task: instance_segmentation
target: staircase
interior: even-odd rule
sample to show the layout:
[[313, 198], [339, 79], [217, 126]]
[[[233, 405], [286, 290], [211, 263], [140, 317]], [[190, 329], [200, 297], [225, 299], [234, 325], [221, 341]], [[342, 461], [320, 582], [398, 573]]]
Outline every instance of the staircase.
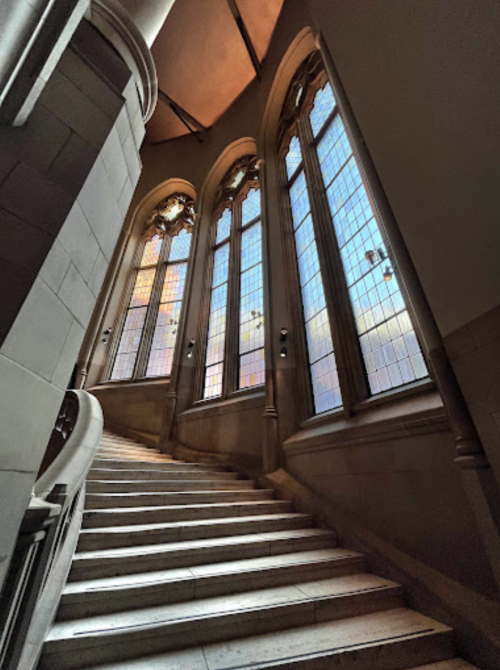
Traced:
[[296, 513], [289, 502], [274, 499], [273, 491], [257, 489], [254, 483], [220, 466], [180, 462], [136, 442], [105, 432], [96, 458], [89, 473], [83, 527], [56, 621], [45, 644], [38, 670], [66, 670], [84, 668], [99, 670], [238, 670], [246, 669], [321, 670], [340, 668], [347, 670], [473, 670], [470, 665], [454, 657], [452, 629], [404, 607], [402, 588], [396, 584], [367, 572], [363, 555], [336, 545], [335, 532], [315, 528], [309, 515]]

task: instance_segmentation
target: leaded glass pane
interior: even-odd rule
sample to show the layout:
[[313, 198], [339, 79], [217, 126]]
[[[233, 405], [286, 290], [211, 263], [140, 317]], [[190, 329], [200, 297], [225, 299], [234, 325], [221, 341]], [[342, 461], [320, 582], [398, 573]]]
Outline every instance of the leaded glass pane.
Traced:
[[299, 140], [297, 136], [293, 136], [290, 141], [288, 151], [285, 157], [286, 167], [288, 179], [290, 179], [294, 174], [302, 161], [301, 149]]
[[264, 384], [265, 380], [265, 372], [264, 349], [262, 348], [245, 355], [241, 356], [240, 363], [240, 380], [239, 385], [241, 389]]
[[295, 233], [295, 242], [301, 289], [303, 311], [306, 330], [308, 351], [315, 412], [319, 413], [333, 409], [342, 405], [342, 401], [323, 286], [307, 188], [304, 172], [302, 170], [296, 178], [289, 192]]
[[159, 309], [147, 367], [146, 376], [170, 375], [171, 371], [184, 291], [187, 268], [187, 263], [183, 263], [167, 266]]
[[158, 235], [154, 235], [150, 240], [146, 242], [144, 248], [140, 265], [142, 267], [152, 265], [156, 265], [158, 261], [161, 249], [162, 242], [162, 238]]
[[323, 89], [318, 90], [315, 96], [312, 109], [310, 113], [310, 121], [314, 137], [316, 137], [322, 128], [332, 111], [335, 105], [335, 101], [331, 85], [327, 82], [323, 88]]
[[186, 277], [187, 266], [186, 262], [181, 264], [169, 265], [167, 268], [160, 302], [162, 303], [177, 300], [183, 295], [185, 281]]
[[225, 209], [222, 213], [217, 223], [217, 227], [216, 244], [222, 243], [225, 239], [229, 237], [231, 230], [231, 220], [232, 222], [231, 210]]
[[186, 229], [182, 229], [172, 240], [169, 256], [169, 262], [188, 259], [192, 237], [192, 233], [188, 232]]
[[120, 341], [110, 378], [113, 380], [127, 379], [132, 376], [138, 349], [141, 339], [147, 309], [145, 306], [133, 309], [129, 309], [126, 316], [125, 321], [121, 335]]
[[428, 372], [396, 278], [390, 267], [388, 256], [378, 224], [340, 116], [337, 116], [319, 143], [317, 151], [348, 288], [371, 392], [376, 394], [427, 376]]
[[150, 268], [152, 269], [140, 270], [137, 274], [132, 296], [129, 307], [132, 308], [148, 305], [156, 271], [156, 268]]
[[205, 367], [206, 365], [204, 392], [204, 398], [215, 397], [222, 394], [223, 360], [224, 362], [228, 282], [229, 260], [229, 244], [225, 244], [215, 251], [210, 309]]
[[259, 189], [251, 189], [248, 193], [246, 197], [242, 202], [242, 224], [245, 225], [254, 219], [260, 216], [261, 210], [261, 198]]
[[241, 262], [241, 270], [242, 272], [255, 265], [262, 262], [262, 232], [261, 223], [259, 221], [243, 232], [242, 237]]

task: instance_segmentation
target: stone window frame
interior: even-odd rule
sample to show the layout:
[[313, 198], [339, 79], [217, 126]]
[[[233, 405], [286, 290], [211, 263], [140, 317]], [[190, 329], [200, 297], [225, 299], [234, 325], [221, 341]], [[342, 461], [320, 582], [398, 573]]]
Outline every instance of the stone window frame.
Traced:
[[[301, 401], [298, 405], [298, 423], [306, 425], [335, 418], [347, 417], [371, 404], [375, 404], [435, 387], [431, 377], [432, 370], [415, 311], [401, 276], [374, 192], [376, 185], [371, 183], [353, 135], [353, 121], [344, 108], [342, 95], [338, 95], [336, 83], [330, 76], [320, 51], [311, 52], [298, 68], [290, 84], [282, 106], [277, 136], [278, 175], [281, 193], [280, 206], [287, 281], [289, 287], [292, 329], [296, 364], [294, 371], [297, 394]], [[340, 115], [389, 256], [391, 268], [398, 278], [400, 288], [430, 376], [376, 394], [370, 393], [341, 258], [331, 220], [331, 215], [317, 154], [316, 146], [336, 114]], [[318, 250], [330, 327], [332, 335], [343, 402], [342, 406], [319, 414], [315, 413], [297, 259], [295, 247], [293, 223], [288, 191], [288, 178], [285, 161], [290, 140], [295, 134], [299, 138]], [[315, 139], [309, 120], [315, 95], [329, 81], [337, 103], [329, 121]]]
[[[152, 210], [145, 223], [143, 232], [134, 252], [130, 270], [117, 313], [117, 317], [113, 329], [113, 335], [102, 377], [102, 382], [114, 384], [149, 381], [168, 380], [172, 378], [182, 343], [190, 283], [189, 278], [194, 256], [194, 243], [195, 203], [192, 197], [181, 191], [169, 194]], [[147, 368], [158, 315], [165, 276], [169, 266], [186, 263], [186, 276], [185, 280], [171, 372], [165, 375], [147, 375]], [[156, 271], [141, 335], [141, 339], [136, 357], [132, 377], [113, 379], [111, 377], [137, 275], [139, 270], [156, 266]], [[192, 237], [187, 259], [168, 261], [174, 237], [185, 229]], [[161, 249], [157, 262], [150, 266], [140, 266], [146, 243], [158, 234], [162, 239]], [[184, 205], [184, 210], [170, 221], [162, 217], [162, 212], [168, 208], [172, 201], [180, 198]]]
[[[260, 392], [264, 389], [265, 383], [241, 389], [239, 387], [239, 338], [241, 255], [241, 241], [242, 233], [253, 224], [253, 220], [241, 227], [242, 203], [251, 189], [259, 189], [261, 196], [262, 258], [264, 304], [264, 313], [268, 304], [267, 288], [265, 284], [265, 225], [264, 202], [260, 172], [260, 162], [254, 154], [246, 154], [233, 162], [222, 179], [214, 197], [207, 247], [209, 251], [204, 275], [206, 279], [202, 303], [198, 332], [199, 352], [193, 396], [196, 403], [215, 403], [223, 401], [230, 397]], [[207, 345], [215, 251], [219, 246], [216, 241], [218, 219], [226, 208], [231, 209], [231, 231], [228, 239], [230, 244], [225, 336], [225, 345], [222, 390], [221, 395], [205, 398], [204, 393]], [[246, 173], [244, 180], [234, 189], [230, 185], [235, 175], [243, 168]], [[267, 346], [267, 331], [264, 331], [264, 352]]]

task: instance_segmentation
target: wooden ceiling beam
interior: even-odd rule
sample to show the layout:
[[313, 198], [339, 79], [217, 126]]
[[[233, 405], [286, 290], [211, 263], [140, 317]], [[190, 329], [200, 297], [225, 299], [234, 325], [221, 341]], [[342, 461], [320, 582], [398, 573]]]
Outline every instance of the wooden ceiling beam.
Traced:
[[244, 22], [242, 18], [235, 0], [227, 0], [228, 5], [236, 23], [246, 48], [259, 81], [261, 81], [261, 69], [262, 71], [261, 63], [258, 57]]

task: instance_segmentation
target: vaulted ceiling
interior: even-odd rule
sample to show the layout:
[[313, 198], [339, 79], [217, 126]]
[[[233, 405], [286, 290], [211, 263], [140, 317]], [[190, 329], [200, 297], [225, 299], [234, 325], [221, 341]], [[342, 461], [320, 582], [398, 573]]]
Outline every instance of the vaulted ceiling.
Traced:
[[151, 143], [166, 141], [190, 132], [179, 116], [194, 130], [211, 127], [257, 75], [251, 56], [252, 49], [258, 61], [262, 61], [268, 49], [271, 37], [285, 0], [177, 0], [167, 18], [152, 47], [152, 52], [157, 66], [160, 96], [156, 110], [147, 127], [147, 141]]

